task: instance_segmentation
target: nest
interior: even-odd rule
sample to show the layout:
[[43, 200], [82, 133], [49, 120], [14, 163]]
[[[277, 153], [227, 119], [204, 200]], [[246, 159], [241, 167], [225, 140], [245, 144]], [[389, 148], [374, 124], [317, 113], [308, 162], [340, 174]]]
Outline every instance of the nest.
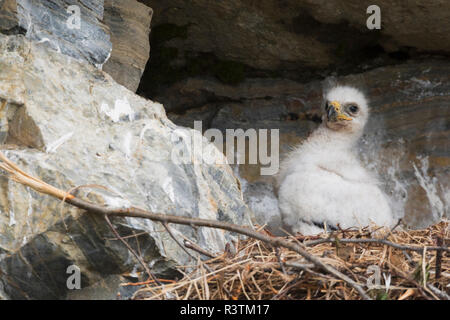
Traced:
[[[195, 266], [180, 266], [179, 270], [183, 275], [182, 279], [162, 279], [133, 284], [122, 284], [141, 286], [134, 295], [133, 299], [220, 300], [258, 300], [265, 299], [288, 300], [295, 299], [308, 300], [361, 299], [361, 295], [347, 282], [331, 275], [306, 260], [298, 253], [282, 247], [277, 248], [258, 240], [249, 238], [235, 243], [236, 250], [232, 253], [228, 247], [222, 255], [203, 261], [198, 259]], [[356, 230], [342, 230], [317, 236], [292, 236], [287, 239], [302, 245], [307, 251], [346, 275], [361, 286], [372, 299], [408, 300], [413, 299], [448, 299], [450, 288], [450, 261], [447, 247], [449, 239], [449, 221], [443, 221], [426, 229], [420, 230], [393, 230], [381, 238], [374, 238], [372, 233], [368, 229]]]

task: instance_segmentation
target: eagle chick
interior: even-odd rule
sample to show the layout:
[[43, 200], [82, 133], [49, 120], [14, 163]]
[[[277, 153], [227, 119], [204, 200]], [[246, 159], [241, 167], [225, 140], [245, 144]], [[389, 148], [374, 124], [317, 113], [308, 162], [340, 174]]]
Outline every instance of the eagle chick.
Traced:
[[354, 88], [345, 86], [339, 86], [332, 89], [327, 93], [323, 112], [322, 123], [303, 143], [295, 148], [282, 163], [278, 181], [279, 206], [284, 225], [293, 232], [299, 232], [305, 235], [317, 234], [327, 229], [356, 227], [364, 227], [373, 223], [379, 226], [392, 227], [395, 223], [387, 196], [381, 191], [377, 178], [364, 168], [354, 152], [354, 148], [362, 134], [369, 115], [369, 110], [366, 98], [360, 91]]

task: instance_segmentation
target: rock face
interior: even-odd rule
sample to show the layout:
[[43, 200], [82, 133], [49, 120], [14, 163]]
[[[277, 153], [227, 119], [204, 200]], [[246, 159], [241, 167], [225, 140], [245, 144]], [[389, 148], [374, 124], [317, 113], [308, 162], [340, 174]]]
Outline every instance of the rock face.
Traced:
[[15, 28], [16, 29], [18, 28], [17, 9], [16, 1], [14, 0], [1, 0], [0, 3], [0, 28], [1, 32], [13, 32]]
[[347, 1], [329, 0], [270, 0], [252, 1], [236, 0], [222, 1], [196, 0], [191, 1], [177, 0], [140, 0], [154, 9], [154, 27], [165, 24], [187, 27], [187, 36], [177, 38], [167, 42], [166, 47], [176, 48], [180, 51], [179, 60], [183, 57], [182, 53], [197, 52], [212, 52], [222, 59], [241, 62], [253, 68], [265, 70], [292, 69], [310, 67], [319, 68], [346, 63], [354, 64], [358, 59], [380, 49], [391, 52], [413, 49], [422, 52], [450, 52], [450, 5], [444, 0], [430, 2], [424, 1], [381, 0], [376, 3], [381, 11], [381, 30], [368, 30], [366, 22], [370, 15], [366, 11], [373, 2], [354, 0]]
[[[287, 79], [248, 79], [236, 86], [225, 85], [212, 79], [187, 79], [172, 86], [157, 98], [168, 106], [170, 118], [178, 124], [193, 127], [193, 120], [203, 120], [203, 129], [216, 128], [225, 133], [226, 129], [280, 129], [280, 149], [281, 159], [292, 146], [301, 142], [320, 122], [323, 89], [335, 83], [349, 84], [364, 89], [369, 99], [372, 112], [359, 152], [365, 165], [378, 173], [383, 179], [385, 189], [389, 192], [397, 215], [405, 215], [405, 222], [412, 227], [424, 227], [450, 212], [450, 144], [449, 140], [450, 112], [450, 63], [445, 60], [430, 60], [425, 62], [417, 61], [375, 69], [363, 73], [301, 84]], [[261, 176], [260, 165], [239, 165], [239, 174], [243, 179], [243, 189], [246, 200], [263, 223], [269, 222], [275, 229], [279, 224], [276, 199], [274, 193], [273, 176]]]
[[111, 45], [108, 27], [102, 23], [103, 17], [103, 0], [87, 0], [78, 2], [62, 0], [53, 1], [25, 0], [4, 0], [0, 6], [2, 14], [6, 19], [0, 26], [0, 32], [15, 33], [23, 29], [29, 39], [46, 42], [55, 50], [75, 58], [90, 62], [95, 65], [101, 65], [107, 61], [111, 51]]
[[109, 27], [111, 33], [112, 51], [111, 56], [107, 62], [103, 65], [103, 70], [108, 73], [118, 82], [132, 91], [136, 91], [147, 62], [149, 58], [150, 48], [149, 39], [150, 25], [153, 13], [152, 9], [134, 0], [105, 0], [105, 6], [104, 21]]
[[[249, 213], [236, 180], [228, 164], [205, 164], [199, 150], [191, 148], [193, 140], [204, 147], [210, 146], [196, 131], [176, 126], [166, 118], [162, 105], [139, 97], [113, 81], [110, 76], [92, 66], [51, 50], [43, 44], [32, 43], [21, 36], [0, 36], [0, 91], [2, 152], [29, 173], [64, 190], [88, 184], [97, 184], [108, 188], [82, 187], [79, 191], [81, 195], [113, 207], [133, 205], [157, 212], [213, 219], [245, 224]], [[65, 298], [67, 291], [68, 266], [75, 265], [81, 269], [81, 286], [86, 287], [106, 277], [136, 270], [136, 262], [121, 242], [117, 241], [101, 217], [89, 215], [47, 196], [41, 195], [2, 176], [0, 182], [0, 292], [13, 299], [32, 299]], [[158, 224], [133, 218], [115, 218], [113, 222], [122, 236], [136, 235], [126, 240], [138, 251], [156, 274], [168, 276], [175, 263], [185, 263], [190, 259]], [[209, 229], [171, 226], [175, 235], [188, 237], [209, 251], [218, 252], [235, 237], [228, 233]], [[208, 149], [218, 160], [224, 156], [214, 148]]]
[[45, 43], [52, 49], [80, 60], [85, 61], [105, 70], [119, 83], [135, 92], [149, 57], [149, 37], [152, 9], [134, 0], [121, 1], [117, 0], [84, 0], [74, 1], [62, 0], [52, 1], [26, 0], [0, 0], [0, 33], [9, 34], [25, 34], [28, 38]]

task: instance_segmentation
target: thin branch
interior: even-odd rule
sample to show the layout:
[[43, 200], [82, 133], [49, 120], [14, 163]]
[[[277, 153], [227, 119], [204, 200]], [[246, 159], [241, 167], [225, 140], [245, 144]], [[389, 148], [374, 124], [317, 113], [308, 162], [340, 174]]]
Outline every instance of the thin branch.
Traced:
[[[186, 248], [191, 248], [185, 244], [183, 245], [179, 239], [175, 236], [172, 230], [167, 223], [162, 223], [166, 230], [172, 238], [184, 252], [194, 260], [198, 260], [199, 262], [203, 264], [201, 261], [200, 256], [194, 257]], [[204, 264], [204, 267], [209, 271], [207, 272], [211, 272], [213, 271], [208, 265]], [[200, 248], [201, 250], [205, 251], [207, 250], [204, 250]], [[197, 251], [199, 250], [195, 250], [193, 251]]]
[[173, 232], [167, 223], [162, 223], [162, 224], [168, 233], [171, 237], [186, 254], [194, 260], [197, 260], [197, 258], [192, 255], [184, 246], [180, 241], [173, 233]]
[[192, 241], [188, 239], [184, 238], [184, 245], [185, 247], [198, 252], [199, 253], [213, 259], [217, 257], [208, 251], [202, 248]]
[[383, 239], [383, 240], [387, 240], [387, 239], [398, 226], [400, 226], [400, 225], [402, 221], [401, 217], [394, 226], [395, 227], [392, 227]]
[[450, 300], [450, 296], [446, 293], [440, 290], [434, 286], [430, 284], [427, 284], [428, 289], [431, 291], [440, 298], [444, 300]]
[[[435, 273], [435, 278], [436, 280], [440, 278], [441, 272], [442, 255], [442, 251], [441, 250], [437, 250], [436, 253]], [[437, 246], [442, 246], [443, 244], [443, 238], [441, 237], [437, 237], [436, 242]]]
[[279, 264], [282, 272], [286, 275], [287, 273], [284, 267], [284, 264], [281, 258], [280, 251], [278, 247], [276, 248], [275, 249], [275, 253]]
[[[333, 243], [337, 241], [341, 243], [357, 243], [359, 244], [364, 243], [368, 243], [384, 245], [390, 246], [397, 249], [402, 250], [414, 251], [423, 253], [423, 247], [406, 245], [397, 244], [383, 239], [348, 239], [330, 238], [325, 239], [321, 239], [305, 242], [305, 246], [312, 246], [324, 243]], [[435, 250], [441, 251], [450, 252], [450, 248], [443, 246], [427, 246], [427, 251], [430, 250], [434, 251]]]
[[298, 269], [309, 273], [315, 276], [322, 277], [329, 279], [333, 279], [333, 278], [325, 274], [323, 274], [316, 272], [313, 270], [312, 269], [316, 266], [313, 264], [305, 264], [293, 262], [285, 262], [286, 267], [289, 267], [294, 269]]
[[160, 285], [161, 284], [158, 280], [153, 274], [150, 270], [147, 265], [144, 261], [131, 247], [128, 243], [128, 242], [123, 239], [114, 227], [109, 218], [105, 213], [104, 217], [108, 225], [114, 234], [127, 248], [136, 258], [138, 261], [143, 267], [149, 276], [151, 278]]

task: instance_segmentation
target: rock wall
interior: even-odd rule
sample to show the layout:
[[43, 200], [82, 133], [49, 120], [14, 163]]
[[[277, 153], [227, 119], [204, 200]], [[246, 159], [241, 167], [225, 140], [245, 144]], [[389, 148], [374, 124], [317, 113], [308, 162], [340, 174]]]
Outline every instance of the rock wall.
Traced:
[[143, 71], [149, 58], [150, 48], [149, 37], [150, 29], [150, 25], [153, 13], [152, 9], [134, 0], [105, 0], [105, 7], [104, 22], [110, 29], [111, 34], [112, 50], [111, 56], [103, 66], [103, 70], [109, 74], [120, 84], [135, 92], [138, 88]]
[[450, 28], [450, 8], [446, 0], [430, 1], [379, 0], [375, 3], [381, 8], [381, 30], [368, 30], [366, 23], [369, 16], [367, 9], [374, 2], [355, 0], [346, 1], [330, 0], [268, 0], [252, 1], [236, 0], [220, 1], [198, 0], [189, 1], [179, 0], [140, 0], [154, 10], [154, 26], [169, 24], [187, 27], [187, 37], [173, 39], [167, 43], [167, 47], [175, 47], [181, 52], [214, 52], [219, 58], [241, 62], [253, 68], [265, 70], [293, 69], [309, 67], [322, 68], [332, 65], [336, 68], [345, 63], [353, 64], [358, 60], [363, 59], [373, 51], [383, 49], [388, 52], [415, 50], [423, 52], [441, 52], [450, 53], [450, 36], [447, 32]]
[[[2, 108], [2, 152], [27, 172], [63, 190], [94, 183], [108, 189], [81, 187], [81, 195], [114, 208], [133, 205], [157, 212], [227, 221], [239, 224], [247, 224], [250, 212], [243, 201], [239, 185], [229, 166], [225, 164], [204, 164], [202, 151], [192, 148], [194, 140], [206, 149], [209, 145], [196, 131], [175, 126], [166, 116], [162, 105], [142, 98], [117, 83], [107, 74], [90, 65], [54, 51], [41, 43], [31, 42], [22, 36], [0, 36], [0, 104]], [[0, 282], [6, 295], [13, 299], [63, 299], [69, 290], [66, 284], [68, 266], [75, 265], [81, 269], [83, 288], [109, 276], [139, 271], [139, 266], [123, 244], [115, 238], [101, 217], [91, 216], [12, 181], [3, 175], [0, 180]], [[121, 235], [140, 235], [128, 241], [140, 253], [155, 273], [165, 276], [176, 273], [175, 264], [186, 264], [190, 258], [158, 224], [133, 218], [115, 218], [114, 223]], [[173, 226], [174, 233], [191, 239], [211, 252], [221, 252], [227, 243], [232, 243], [234, 236], [218, 230]], [[218, 160], [224, 156], [214, 148], [208, 148]]]
[[[72, 1], [60, 0], [50, 2], [46, 1], [32, 0], [4, 0], [1, 7], [3, 16], [7, 18], [0, 27], [2, 32], [13, 33], [24, 32], [28, 38], [38, 41], [45, 42], [55, 50], [62, 53], [91, 63], [95, 65], [101, 65], [107, 61], [111, 51], [111, 45], [108, 27], [102, 23], [103, 17], [103, 0], [87, 0], [77, 3]], [[79, 24], [75, 18], [71, 20], [70, 16], [75, 12], [70, 10], [70, 6], [75, 4], [79, 12], [75, 14], [79, 20]]]
[[149, 56], [149, 37], [152, 9], [134, 0], [84, 0], [76, 1], [62, 0], [52, 1], [26, 0], [0, 0], [0, 33], [9, 34], [24, 34], [27, 38], [44, 43], [54, 50], [104, 69], [119, 83], [131, 90], [136, 91]]

